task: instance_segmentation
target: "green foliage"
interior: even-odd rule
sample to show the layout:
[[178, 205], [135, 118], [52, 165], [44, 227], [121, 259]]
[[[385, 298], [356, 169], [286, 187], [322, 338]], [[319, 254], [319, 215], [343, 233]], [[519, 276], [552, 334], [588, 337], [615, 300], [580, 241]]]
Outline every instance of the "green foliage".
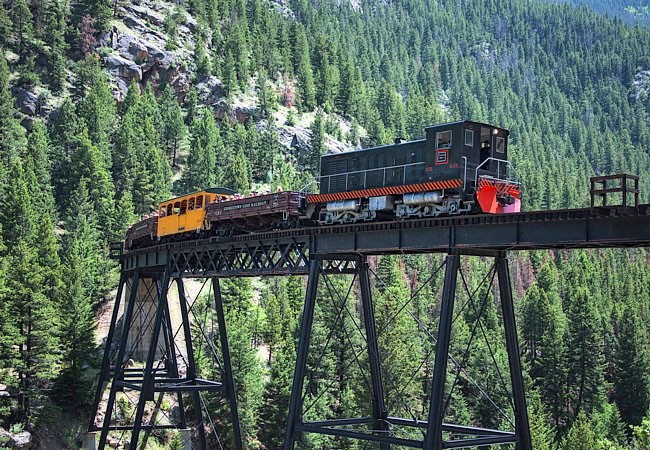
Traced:
[[79, 116], [85, 123], [89, 137], [93, 144], [98, 147], [102, 154], [106, 166], [110, 167], [112, 163], [112, 156], [110, 139], [116, 119], [116, 108], [115, 101], [111, 93], [105, 76], [96, 57], [89, 57], [84, 69], [85, 73], [80, 78], [88, 79], [92, 80], [92, 84], [90, 84], [83, 99], [78, 106], [78, 112]]
[[57, 382], [57, 397], [61, 405], [68, 410], [75, 411], [80, 407], [87, 404], [91, 385], [87, 377], [84, 377], [85, 364], [93, 364], [96, 357], [95, 331], [96, 327], [91, 291], [85, 284], [84, 265], [88, 260], [86, 236], [79, 232], [72, 239], [68, 246], [64, 260], [63, 272], [66, 282], [61, 297], [61, 334], [60, 338], [63, 366]]
[[247, 158], [246, 158], [242, 149], [240, 149], [236, 154], [232, 156], [230, 161], [226, 169], [226, 172], [224, 178], [224, 185], [229, 188], [244, 194], [250, 192], [251, 186], [251, 181], [250, 183], [251, 176], [250, 174], [251, 170]]
[[130, 190], [136, 214], [145, 214], [157, 209], [159, 202], [169, 197], [171, 189], [171, 168], [164, 152], [161, 148], [161, 125], [164, 121], [156, 100], [149, 87], [142, 96], [135, 81], [130, 87], [126, 97], [121, 107], [122, 120], [117, 131], [113, 153], [113, 160], [112, 175], [117, 191], [117, 197], [121, 198], [125, 190]]
[[613, 399], [619, 408], [623, 421], [629, 424], [636, 425], [640, 424], [643, 417], [650, 407], [650, 360], [648, 353], [648, 344], [647, 327], [643, 327], [632, 302], [625, 306], [619, 326], [614, 355], [614, 366], [615, 370]]
[[565, 450], [591, 450], [597, 448], [596, 443], [596, 436], [590, 422], [584, 412], [580, 412], [575, 422], [569, 431], [562, 443], [562, 448]]
[[4, 192], [4, 186], [7, 181], [8, 171], [16, 161], [18, 157], [24, 153], [26, 145], [25, 132], [17, 117], [18, 113], [14, 107], [14, 103], [13, 98], [9, 89], [9, 69], [4, 57], [0, 57], [0, 162], [0, 192]]
[[650, 411], [642, 421], [641, 425], [632, 427], [633, 435], [632, 449], [639, 450], [650, 447]]
[[16, 34], [18, 41], [17, 49], [22, 61], [26, 60], [28, 48], [31, 44], [34, 37], [34, 33], [32, 23], [32, 14], [25, 0], [17, 0], [14, 4], [12, 10], [12, 19], [14, 27], [14, 33]]
[[195, 120], [192, 124], [190, 133], [191, 137], [190, 150], [182, 176], [179, 182], [181, 191], [189, 193], [207, 187], [220, 186], [224, 181], [223, 162], [225, 158], [225, 151], [219, 130], [216, 125], [213, 114], [208, 110], [204, 110], [201, 118]]
[[160, 133], [163, 147], [166, 151], [167, 156], [172, 156], [172, 165], [176, 166], [176, 154], [185, 137], [187, 130], [183, 121], [183, 116], [174, 91], [170, 86], [165, 86], [160, 103], [161, 122], [162, 128]]
[[313, 122], [310, 128], [311, 133], [310, 144], [310, 150], [305, 162], [306, 167], [313, 173], [317, 173], [320, 166], [320, 158], [325, 152], [325, 130], [323, 121], [324, 117], [322, 111], [318, 110], [316, 114]]

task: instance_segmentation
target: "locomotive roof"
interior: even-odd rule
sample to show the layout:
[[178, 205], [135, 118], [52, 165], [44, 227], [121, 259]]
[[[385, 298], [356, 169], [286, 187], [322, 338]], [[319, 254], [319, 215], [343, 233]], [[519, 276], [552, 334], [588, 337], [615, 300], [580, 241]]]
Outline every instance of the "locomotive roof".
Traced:
[[482, 126], [490, 128], [495, 128], [500, 130], [505, 131], [509, 134], [509, 130], [497, 126], [485, 123], [472, 121], [468, 120], [459, 121], [451, 122], [425, 127], [425, 131], [429, 129], [445, 127], [462, 124], [470, 124]]
[[[424, 128], [425, 132], [428, 130], [460, 125], [461, 124], [469, 124], [487, 127], [490, 128], [495, 128], [505, 132], [509, 135], [509, 130], [500, 127], [484, 123], [467, 120], [460, 121], [450, 122], [429, 126]], [[395, 146], [397, 144], [386, 144], [383, 145], [372, 147], [356, 149], [354, 150], [336, 153], [328, 153], [322, 156], [328, 156], [345, 155], [356, 152], [360, 152]], [[407, 141], [400, 144], [401, 146], [411, 144], [420, 143], [426, 140], [424, 139], [417, 140]]]
[[203, 192], [212, 194], [229, 195], [233, 195], [237, 192], [227, 188], [223, 188], [218, 187], [214, 188], [207, 188], [182, 195], [170, 198], [161, 202], [161, 203], [165, 203], [174, 200], [194, 195]]

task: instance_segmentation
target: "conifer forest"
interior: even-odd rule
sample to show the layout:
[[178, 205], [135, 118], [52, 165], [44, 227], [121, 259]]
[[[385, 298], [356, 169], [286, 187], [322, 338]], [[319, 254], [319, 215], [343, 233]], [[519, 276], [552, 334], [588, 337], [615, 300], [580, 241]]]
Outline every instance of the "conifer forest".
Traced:
[[[32, 449], [80, 449], [119, 278], [119, 265], [109, 257], [109, 242], [122, 240], [128, 227], [171, 197], [210, 187], [226, 187], [241, 193], [299, 189], [317, 179], [321, 154], [423, 138], [425, 126], [466, 119], [510, 129], [509, 157], [522, 178], [524, 211], [589, 207], [590, 176], [625, 172], [640, 177], [640, 203], [650, 203], [650, 1], [638, 0], [0, 0], [0, 448], [12, 448], [12, 436], [28, 431]], [[643, 248], [512, 252], [509, 259], [533, 445], [538, 450], [650, 449], [650, 252]], [[233, 278], [221, 280], [245, 449], [282, 449], [306, 284], [304, 276], [269, 278]], [[372, 287], [378, 328], [380, 357], [399, 393], [386, 387], [386, 403], [403, 416], [426, 410], [434, 354], [418, 323], [437, 328], [444, 254], [371, 257]], [[477, 339], [471, 339], [476, 311], [459, 299], [450, 353], [470, 355], [450, 402], [449, 419], [486, 428], [508, 424], [474, 385], [487, 386], [496, 405], [509, 403], [498, 379], [509, 370], [498, 304], [485, 302]], [[352, 315], [340, 316], [322, 300], [315, 312], [312, 348], [326, 348], [320, 361], [307, 362], [313, 382], [305, 393], [312, 417], [337, 418], [368, 415], [363, 374], [353, 362], [361, 344]], [[306, 434], [301, 449], [378, 449], [377, 444]], [[489, 270], [489, 261], [474, 256], [463, 261], [464, 282], [471, 292]], [[331, 285], [352, 313], [360, 309], [358, 292], [345, 297], [349, 282]], [[180, 448], [173, 432], [150, 437], [147, 448]], [[229, 427], [226, 419], [215, 423], [227, 440]], [[399, 314], [400, 305], [413, 296], [409, 314]], [[224, 404], [210, 404], [215, 417], [223, 417]]]

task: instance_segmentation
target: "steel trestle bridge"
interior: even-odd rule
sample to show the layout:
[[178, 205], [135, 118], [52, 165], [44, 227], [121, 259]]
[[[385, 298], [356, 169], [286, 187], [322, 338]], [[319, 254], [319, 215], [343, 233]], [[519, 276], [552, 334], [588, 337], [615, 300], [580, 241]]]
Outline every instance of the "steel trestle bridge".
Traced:
[[[130, 432], [129, 448], [136, 449], [143, 438], [157, 429], [186, 429], [187, 448], [212, 448], [206, 427], [213, 421], [207, 413], [206, 395], [217, 395], [227, 407], [230, 442], [218, 441], [222, 448], [243, 449], [226, 322], [219, 280], [227, 277], [308, 275], [285, 439], [284, 450], [299, 448], [301, 438], [306, 432], [374, 442], [382, 450], [397, 446], [433, 450], [511, 443], [521, 450], [532, 450], [522, 375], [507, 254], [511, 250], [650, 247], [650, 205], [529, 212], [504, 215], [462, 216], [294, 229], [180, 242], [139, 249], [122, 254], [121, 247], [114, 250], [121, 263], [121, 277], [88, 431], [100, 433], [99, 448], [106, 448], [111, 433]], [[372, 276], [379, 283], [366, 258], [375, 255], [446, 253], [439, 270], [444, 274], [437, 331], [425, 333], [434, 344], [435, 360], [431, 376], [426, 418], [392, 416], [385, 389], [391, 385], [390, 370], [381, 363], [374, 303], [371, 292]], [[461, 261], [461, 255], [483, 256], [494, 262], [484, 281], [488, 292], [498, 292], [508, 361], [510, 404], [513, 414], [513, 430], [488, 429], [444, 422], [449, 401], [448, 362], [456, 372], [456, 378], [463, 376], [465, 360], [454, 358], [449, 349], [457, 290], [464, 289], [478, 314], [485, 303], [466, 286]], [[326, 420], [305, 420], [305, 386], [311, 349], [312, 331], [319, 286], [329, 288], [331, 278], [341, 275], [352, 279], [349, 291], [360, 292], [360, 315], [358, 328], [363, 337], [363, 354], [368, 367], [369, 416]], [[155, 413], [147, 413], [146, 404], [154, 400], [159, 407], [163, 393], [177, 397], [179, 411], [162, 425], [154, 424]], [[208, 304], [190, 295], [182, 281], [188, 278], [210, 280]], [[199, 377], [196, 351], [205, 347], [216, 368], [213, 380]], [[120, 397], [131, 395], [138, 400], [129, 424], [118, 407]], [[177, 301], [182, 315], [178, 325], [172, 320], [168, 306]], [[133, 348], [141, 348], [142, 368], [133, 365]], [[345, 314], [345, 299], [331, 295], [331, 301]], [[471, 337], [482, 331], [478, 320]], [[204, 318], [209, 310], [212, 323]], [[201, 426], [188, 427], [190, 422]]]

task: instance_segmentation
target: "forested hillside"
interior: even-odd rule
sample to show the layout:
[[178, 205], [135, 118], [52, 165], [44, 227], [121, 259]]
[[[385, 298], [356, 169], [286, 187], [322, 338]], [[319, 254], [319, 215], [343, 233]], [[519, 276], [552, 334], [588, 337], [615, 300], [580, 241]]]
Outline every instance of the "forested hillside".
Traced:
[[[33, 431], [36, 449], [48, 440], [74, 448], [87, 408], [98, 359], [96, 317], [110, 302], [117, 280], [117, 266], [107, 258], [109, 241], [119, 240], [128, 226], [169, 196], [209, 186], [225, 186], [246, 194], [253, 190], [302, 188], [316, 176], [322, 152], [391, 142], [395, 138], [421, 139], [424, 126], [464, 118], [509, 128], [511, 159], [524, 181], [524, 208], [528, 210], [587, 206], [590, 175], [629, 172], [641, 176], [641, 201], [648, 204], [650, 192], [650, 31], [570, 4], [524, 0], [289, 1], [243, 0], [119, 1], [5, 0], [0, 11], [0, 388], [0, 427]], [[536, 252], [512, 256], [519, 327], [535, 442], [538, 449], [649, 448], [650, 423], [650, 257], [645, 250], [584, 252]], [[288, 402], [304, 279], [230, 281], [224, 286], [237, 366], [246, 368], [237, 380], [248, 448], [279, 449]], [[424, 408], [431, 359], [416, 324], [404, 316], [379, 340], [387, 365], [405, 368], [394, 375], [417, 410]], [[379, 323], [386, 323], [395, 311], [394, 298], [407, 299], [432, 275], [439, 257], [420, 256], [401, 259], [387, 258], [371, 262], [386, 284], [374, 286]], [[331, 331], [333, 310], [317, 311], [316, 344], [333, 335], [332, 347], [315, 375], [324, 387], [333, 379], [358, 381], [361, 374], [349, 368], [351, 344], [344, 333]], [[321, 418], [364, 415], [363, 392], [342, 381], [335, 388], [308, 394]], [[501, 425], [465, 379], [453, 402], [452, 419], [481, 426]], [[495, 367], [482, 344], [473, 342], [470, 377], [489, 386], [508, 368], [503, 347], [491, 348], [500, 356]], [[415, 316], [435, 329], [439, 294], [430, 286], [413, 307]], [[453, 348], [462, 354], [473, 317], [468, 308], [455, 324]], [[498, 306], [489, 302], [483, 329], [500, 343]], [[468, 286], [477, 286], [487, 265], [479, 259], [467, 263]], [[320, 438], [304, 443], [310, 448], [362, 448], [353, 443]], [[66, 417], [65, 426], [53, 426], [51, 417]]]
[[650, 26], [650, 3], [646, 0], [623, 1], [601, 0], [572, 0], [571, 3], [578, 5], [587, 5], [600, 13], [612, 16], [619, 16], [629, 23], [635, 24], [637, 23], [646, 26]]

